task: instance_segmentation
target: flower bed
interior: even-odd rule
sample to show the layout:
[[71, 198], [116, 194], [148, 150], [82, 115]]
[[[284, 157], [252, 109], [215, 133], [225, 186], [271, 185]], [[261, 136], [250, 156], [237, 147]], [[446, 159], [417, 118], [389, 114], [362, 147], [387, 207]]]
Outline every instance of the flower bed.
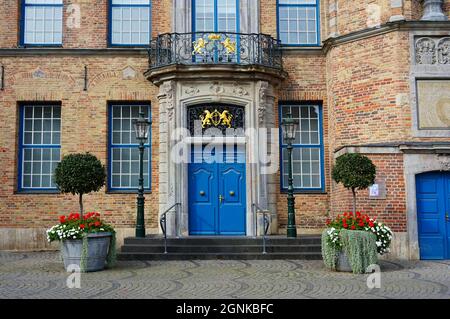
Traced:
[[[110, 238], [105, 243], [106, 263], [109, 267], [114, 264], [116, 256], [116, 249], [115, 245], [116, 241], [115, 235], [115, 231], [113, 227], [103, 222], [100, 218], [100, 214], [96, 212], [90, 212], [82, 216], [78, 213], [72, 213], [67, 216], [63, 215], [59, 217], [60, 223], [47, 230], [47, 238], [49, 242], [55, 241], [59, 241], [63, 244], [61, 251], [67, 252], [66, 246], [71, 243], [80, 247], [81, 251], [78, 253], [80, 258], [79, 265], [81, 271], [88, 271], [92, 268], [89, 264], [90, 253], [89, 242], [93, 238], [97, 238], [106, 237]], [[75, 260], [79, 256], [73, 256]], [[64, 256], [67, 257], [73, 257], [71, 256]], [[103, 267], [101, 264], [99, 267]]]
[[329, 268], [336, 269], [336, 263], [339, 253], [343, 252], [347, 254], [350, 264], [354, 273], [360, 273], [364, 272], [367, 266], [377, 261], [376, 257], [377, 253], [381, 255], [389, 252], [389, 248], [392, 238], [392, 232], [388, 226], [371, 218], [367, 215], [356, 211], [356, 215], [350, 212], [339, 215], [333, 220], [327, 220], [327, 229], [323, 232], [322, 239], [322, 252], [325, 265]]

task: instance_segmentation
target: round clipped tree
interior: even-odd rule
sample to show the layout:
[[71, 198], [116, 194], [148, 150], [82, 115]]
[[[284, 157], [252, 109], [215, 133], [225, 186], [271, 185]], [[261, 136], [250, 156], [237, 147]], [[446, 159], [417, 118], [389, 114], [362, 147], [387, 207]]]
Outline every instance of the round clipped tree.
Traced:
[[375, 182], [376, 171], [376, 167], [368, 157], [357, 153], [347, 153], [338, 157], [332, 171], [332, 178], [338, 183], [342, 183], [344, 187], [351, 190], [353, 195], [353, 214], [356, 214], [356, 190], [366, 189]]
[[56, 168], [54, 178], [59, 190], [63, 193], [70, 193], [74, 195], [79, 194], [80, 215], [83, 216], [83, 194], [87, 194], [91, 192], [96, 192], [100, 190], [105, 183], [106, 175], [104, 165], [93, 155], [89, 153], [80, 153], [76, 154], [70, 154], [63, 157], [63, 158]]

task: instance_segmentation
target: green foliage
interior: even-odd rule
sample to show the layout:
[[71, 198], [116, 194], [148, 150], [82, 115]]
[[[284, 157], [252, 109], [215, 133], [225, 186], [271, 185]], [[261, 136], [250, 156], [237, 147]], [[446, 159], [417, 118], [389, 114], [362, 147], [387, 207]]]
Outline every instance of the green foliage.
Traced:
[[340, 252], [341, 248], [336, 246], [332, 241], [330, 241], [329, 233], [335, 231], [330, 229], [325, 229], [322, 233], [322, 238], [321, 242], [322, 248], [322, 256], [325, 266], [330, 269], [335, 270], [336, 270], [336, 264], [339, 252]]
[[342, 248], [341, 248], [329, 240], [330, 236], [330, 232], [334, 232], [337, 230], [327, 229], [322, 232], [322, 255], [325, 266], [330, 269], [336, 270], [338, 256], [341, 250], [347, 254], [349, 262], [352, 268], [353, 273], [364, 273], [369, 265], [378, 263], [376, 239], [376, 235], [367, 231], [363, 231], [340, 229], [339, 232], [340, 241], [342, 244]]
[[80, 194], [80, 195], [98, 191], [104, 186], [106, 177], [105, 168], [100, 161], [93, 155], [89, 153], [83, 154], [79, 153], [77, 154], [70, 154], [63, 157], [63, 158], [56, 168], [55, 173], [55, 181], [59, 189], [63, 193]]
[[347, 153], [338, 157], [332, 171], [332, 177], [337, 183], [341, 183], [348, 189], [365, 189], [375, 183], [376, 167], [368, 157], [357, 153]]
[[80, 268], [81, 272], [86, 272], [87, 268], [88, 249], [88, 239], [87, 234], [85, 234], [82, 239], [82, 251], [80, 263]]
[[108, 254], [106, 259], [108, 268], [112, 268], [115, 265], [117, 256], [116, 253], [117, 253], [116, 246], [116, 232], [114, 231], [112, 231], [112, 235], [109, 249]]

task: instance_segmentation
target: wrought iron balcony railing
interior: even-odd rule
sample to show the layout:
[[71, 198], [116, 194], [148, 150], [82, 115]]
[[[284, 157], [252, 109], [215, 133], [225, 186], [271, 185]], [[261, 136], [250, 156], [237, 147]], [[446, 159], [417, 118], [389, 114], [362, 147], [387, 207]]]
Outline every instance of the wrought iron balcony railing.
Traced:
[[149, 55], [150, 69], [179, 64], [186, 65], [257, 65], [282, 70], [282, 56], [278, 41], [266, 34], [250, 34], [219, 32], [196, 32], [194, 33], [170, 33], [162, 34], [152, 40]]

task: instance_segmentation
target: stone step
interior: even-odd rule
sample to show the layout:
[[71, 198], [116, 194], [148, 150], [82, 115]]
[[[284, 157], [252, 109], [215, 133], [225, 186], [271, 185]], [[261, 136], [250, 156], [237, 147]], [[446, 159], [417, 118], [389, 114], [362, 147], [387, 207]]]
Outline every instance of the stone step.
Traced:
[[265, 254], [259, 253], [227, 253], [223, 254], [217, 253], [204, 253], [200, 254], [196, 253], [169, 253], [165, 254], [157, 253], [143, 253], [123, 252], [118, 255], [118, 260], [215, 260], [219, 259], [226, 260], [321, 260], [322, 258], [320, 253], [313, 252], [291, 253], [269, 253]]
[[[187, 246], [200, 245], [204, 246], [221, 245], [228, 245], [232, 246], [243, 245], [262, 245], [262, 237], [255, 238], [251, 237], [201, 237], [198, 236], [194, 237], [189, 237], [177, 238], [171, 237], [167, 239], [167, 245]], [[267, 246], [274, 245], [320, 245], [321, 241], [320, 236], [302, 236], [297, 238], [275, 237], [267, 237], [266, 242]], [[160, 237], [149, 237], [143, 238], [129, 237], [124, 239], [124, 245], [164, 245], [164, 238]]]
[[[194, 253], [261, 253], [263, 249], [262, 245], [184, 245], [180, 245], [176, 244], [167, 246], [167, 251], [171, 253], [181, 253], [185, 252]], [[312, 252], [321, 253], [321, 246], [316, 244], [317, 245], [270, 245], [266, 246], [266, 251], [269, 253], [289, 253]], [[127, 244], [122, 247], [122, 252], [155, 253], [164, 253], [164, 245], [147, 245], [143, 244], [139, 245], [131, 244]]]

